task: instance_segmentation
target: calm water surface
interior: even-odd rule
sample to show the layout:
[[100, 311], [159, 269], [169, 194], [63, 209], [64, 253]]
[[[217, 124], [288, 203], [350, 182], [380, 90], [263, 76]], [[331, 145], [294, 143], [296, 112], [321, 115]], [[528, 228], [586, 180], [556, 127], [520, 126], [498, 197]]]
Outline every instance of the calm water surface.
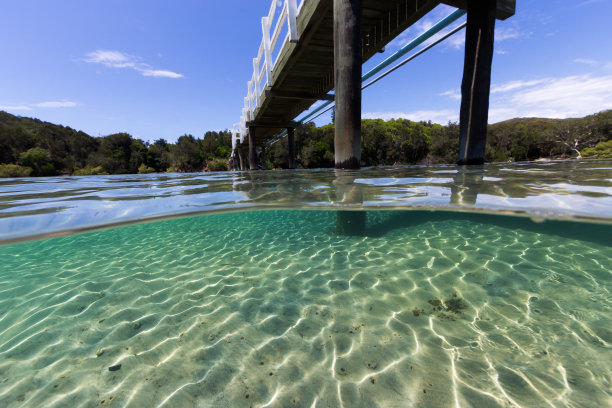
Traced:
[[0, 406], [263, 407], [611, 407], [612, 401], [612, 161], [505, 164], [463, 169], [451, 166], [368, 169], [357, 171], [305, 171], [6, 179], [0, 181], [0, 294]]

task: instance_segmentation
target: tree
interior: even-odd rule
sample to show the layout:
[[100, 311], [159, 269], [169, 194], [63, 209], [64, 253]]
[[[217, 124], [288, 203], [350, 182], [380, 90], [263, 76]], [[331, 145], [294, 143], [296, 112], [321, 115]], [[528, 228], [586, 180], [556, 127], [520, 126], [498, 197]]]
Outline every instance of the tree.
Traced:
[[173, 167], [182, 172], [187, 172], [200, 171], [203, 167], [203, 163], [200, 151], [199, 144], [195, 138], [191, 135], [187, 135], [180, 136], [177, 143], [171, 151]]
[[576, 153], [578, 159], [582, 158], [581, 150], [590, 147], [595, 147], [599, 142], [604, 141], [606, 136], [598, 132], [598, 124], [602, 125], [596, 121], [596, 115], [591, 115], [581, 119], [568, 119], [561, 122], [555, 128], [552, 136], [556, 142], [562, 144], [570, 151]]
[[598, 143], [594, 148], [585, 148], [583, 154], [584, 152], [584, 157], [589, 157], [601, 159], [612, 159], [612, 139], [607, 141]]
[[132, 139], [130, 135], [126, 133], [119, 133], [100, 138], [100, 146], [96, 153], [91, 158], [88, 163], [91, 167], [102, 166], [105, 171], [111, 174], [124, 174], [130, 172], [130, 159], [131, 155]]
[[34, 147], [20, 154], [19, 159], [21, 166], [29, 167], [33, 169], [32, 175], [37, 176], [50, 176], [55, 174], [55, 168], [51, 162], [51, 158], [49, 152], [46, 150], [38, 147]]
[[157, 139], [153, 144], [149, 146], [146, 157], [146, 161], [147, 165], [153, 168], [157, 172], [165, 172], [171, 165], [170, 146], [165, 139]]

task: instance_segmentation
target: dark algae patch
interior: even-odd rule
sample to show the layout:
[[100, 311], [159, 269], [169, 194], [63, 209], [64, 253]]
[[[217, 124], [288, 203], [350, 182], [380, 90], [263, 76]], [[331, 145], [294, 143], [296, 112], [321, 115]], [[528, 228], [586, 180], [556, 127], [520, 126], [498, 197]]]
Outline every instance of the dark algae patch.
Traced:
[[422, 315], [434, 314], [443, 319], [452, 320], [456, 320], [456, 316], [462, 314], [468, 307], [465, 301], [457, 296], [457, 294], [453, 294], [451, 298], [446, 300], [438, 299], [431, 299], [427, 302], [432, 306], [432, 310], [428, 312], [421, 308], [415, 307], [412, 312], [415, 317]]
[[425, 310], [421, 309], [415, 307], [412, 311], [413, 315], [416, 317], [420, 316], [422, 314], [426, 314]]

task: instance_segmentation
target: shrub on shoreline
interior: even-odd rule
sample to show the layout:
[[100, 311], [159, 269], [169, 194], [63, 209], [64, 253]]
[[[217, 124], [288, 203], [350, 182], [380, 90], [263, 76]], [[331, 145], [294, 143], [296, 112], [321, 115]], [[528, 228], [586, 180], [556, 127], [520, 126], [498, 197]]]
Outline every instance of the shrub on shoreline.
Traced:
[[100, 175], [108, 175], [101, 166], [92, 167], [86, 166], [85, 168], [79, 169], [78, 168], [73, 171], [73, 175], [75, 176], [79, 176]]
[[13, 164], [0, 164], [0, 178], [28, 177], [32, 174], [33, 170], [31, 167], [27, 167]]

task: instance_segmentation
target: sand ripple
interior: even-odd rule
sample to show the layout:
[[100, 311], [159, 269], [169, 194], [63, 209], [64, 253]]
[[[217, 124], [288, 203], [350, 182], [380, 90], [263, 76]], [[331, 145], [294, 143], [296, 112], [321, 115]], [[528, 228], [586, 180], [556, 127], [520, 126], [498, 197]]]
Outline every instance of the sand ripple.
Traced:
[[[384, 230], [374, 228], [360, 238], [335, 235], [335, 213], [324, 211], [263, 211], [212, 215], [138, 225], [0, 247], [0, 406], [106, 406], [299, 407], [612, 406], [612, 303], [610, 295], [612, 247], [470, 219], [427, 219], [427, 213], [369, 212], [368, 224], [386, 225]], [[407, 222], [393, 222], [394, 218], [415, 218]]]

